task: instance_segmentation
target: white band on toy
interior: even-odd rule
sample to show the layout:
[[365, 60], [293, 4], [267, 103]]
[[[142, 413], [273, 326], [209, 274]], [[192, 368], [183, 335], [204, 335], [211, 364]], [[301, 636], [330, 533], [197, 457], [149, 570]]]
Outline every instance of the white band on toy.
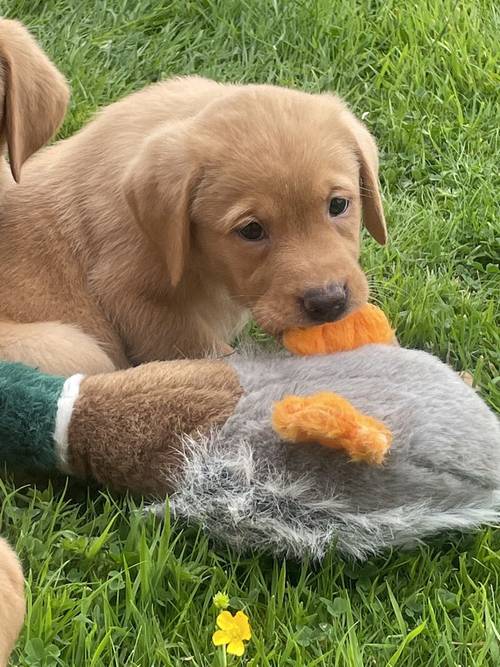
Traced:
[[75, 402], [79, 395], [81, 381], [86, 377], [82, 374], [76, 374], [66, 379], [57, 403], [57, 410], [54, 433], [55, 449], [58, 460], [58, 466], [61, 471], [67, 473], [71, 472], [68, 465], [67, 455], [68, 445], [68, 434], [69, 426]]

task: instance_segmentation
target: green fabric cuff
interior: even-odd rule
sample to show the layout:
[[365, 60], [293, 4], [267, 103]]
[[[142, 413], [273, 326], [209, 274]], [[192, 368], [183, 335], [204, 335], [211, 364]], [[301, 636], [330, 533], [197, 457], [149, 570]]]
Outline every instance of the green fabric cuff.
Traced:
[[59, 398], [63, 389], [65, 378], [45, 374], [35, 369], [19, 363], [0, 362], [0, 462], [12, 468], [49, 471], [54, 469], [58, 463], [54, 445], [54, 431]]

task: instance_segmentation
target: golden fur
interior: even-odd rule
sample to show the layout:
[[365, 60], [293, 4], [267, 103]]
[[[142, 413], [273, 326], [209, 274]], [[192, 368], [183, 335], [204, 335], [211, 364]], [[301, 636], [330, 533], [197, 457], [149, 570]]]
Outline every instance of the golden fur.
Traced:
[[[377, 179], [377, 153], [373, 138], [338, 98], [331, 95], [313, 95], [271, 86], [232, 86], [192, 77], [155, 84], [110, 106], [74, 136], [36, 154], [23, 167], [21, 184], [5, 184], [1, 213], [0, 358], [23, 361], [57, 373], [108, 371], [135, 363], [224, 352], [250, 312], [267, 331], [279, 335], [284, 329], [308, 323], [298, 302], [305, 290], [336, 282], [349, 285], [349, 311], [367, 300], [367, 282], [358, 264], [360, 217], [379, 242], [385, 241], [385, 226]], [[245, 242], [234, 230], [256, 217], [270, 236], [262, 243]], [[328, 219], [328, 202], [332, 194], [351, 198], [349, 213], [338, 220]]]

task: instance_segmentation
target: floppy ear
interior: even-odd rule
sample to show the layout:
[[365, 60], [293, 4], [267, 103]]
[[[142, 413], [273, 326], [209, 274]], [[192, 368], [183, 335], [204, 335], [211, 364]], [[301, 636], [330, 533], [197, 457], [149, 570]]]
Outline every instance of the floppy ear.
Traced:
[[191, 225], [190, 208], [200, 173], [197, 163], [188, 150], [188, 133], [183, 123], [178, 126], [157, 132], [144, 142], [125, 175], [123, 182], [123, 190], [125, 198], [137, 223], [155, 247], [165, 263], [172, 287], [176, 287], [182, 276], [190, 248]]
[[27, 158], [47, 142], [58, 128], [64, 117], [69, 98], [69, 91], [64, 77], [50, 61], [27, 30], [19, 22], [10, 20], [0, 20], [0, 140], [2, 144], [6, 141], [8, 149], [11, 170], [15, 181], [19, 183], [21, 166]]
[[387, 232], [378, 176], [378, 150], [374, 138], [362, 123], [349, 111], [345, 108], [345, 119], [356, 144], [360, 166], [360, 175], [361, 195], [363, 211], [363, 221], [371, 236], [379, 243], [383, 245], [387, 240]]

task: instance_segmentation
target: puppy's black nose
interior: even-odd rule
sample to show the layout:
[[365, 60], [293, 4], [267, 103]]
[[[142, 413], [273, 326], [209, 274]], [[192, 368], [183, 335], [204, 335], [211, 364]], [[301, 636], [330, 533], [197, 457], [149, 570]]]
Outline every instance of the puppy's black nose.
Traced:
[[336, 283], [332, 283], [323, 288], [313, 288], [306, 291], [302, 298], [303, 307], [309, 318], [315, 322], [320, 323], [332, 322], [340, 318], [346, 310], [348, 298], [346, 286]]

